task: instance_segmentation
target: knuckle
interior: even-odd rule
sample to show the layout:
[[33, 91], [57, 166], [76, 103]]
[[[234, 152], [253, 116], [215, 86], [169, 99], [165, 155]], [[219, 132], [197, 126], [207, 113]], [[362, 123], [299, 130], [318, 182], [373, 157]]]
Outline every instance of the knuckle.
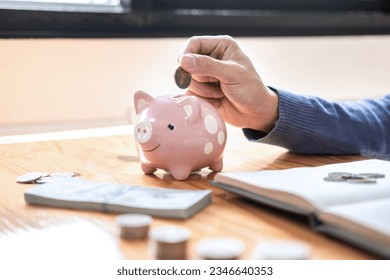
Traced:
[[213, 63], [213, 59], [212, 58], [208, 56], [204, 56], [202, 60], [201, 66], [203, 70], [209, 70], [209, 71], [214, 69], [215, 65], [215, 63]]
[[193, 36], [189, 38], [188, 41], [189, 45], [191, 43], [195, 43], [194, 42], [199, 40], [199, 36]]
[[229, 35], [223, 35], [221, 36], [222, 38], [223, 39], [227, 41], [234, 41], [234, 39]]
[[204, 40], [204, 36], [193, 36], [188, 39], [188, 45], [189, 45], [199, 48]]
[[221, 40], [225, 41], [226, 43], [231, 45], [235, 45], [236, 43], [235, 39], [229, 35], [223, 35], [222, 37], [221, 35]]

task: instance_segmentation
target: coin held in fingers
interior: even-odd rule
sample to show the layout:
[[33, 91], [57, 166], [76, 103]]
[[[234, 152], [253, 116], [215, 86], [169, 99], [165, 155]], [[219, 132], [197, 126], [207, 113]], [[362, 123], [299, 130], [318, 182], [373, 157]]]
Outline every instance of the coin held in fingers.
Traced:
[[189, 84], [190, 86], [191, 80], [192, 78], [190, 73], [186, 72], [183, 68], [179, 67], [176, 71], [174, 76], [177, 86], [182, 89], [188, 88]]

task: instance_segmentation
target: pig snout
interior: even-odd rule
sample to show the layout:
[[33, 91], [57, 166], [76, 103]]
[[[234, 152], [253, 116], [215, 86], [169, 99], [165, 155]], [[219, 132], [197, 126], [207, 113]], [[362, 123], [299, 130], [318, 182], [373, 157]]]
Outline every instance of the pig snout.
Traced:
[[150, 122], [146, 120], [144, 120], [137, 123], [134, 128], [134, 134], [135, 138], [138, 143], [144, 143], [148, 142], [151, 138], [152, 136], [153, 130], [152, 126]]

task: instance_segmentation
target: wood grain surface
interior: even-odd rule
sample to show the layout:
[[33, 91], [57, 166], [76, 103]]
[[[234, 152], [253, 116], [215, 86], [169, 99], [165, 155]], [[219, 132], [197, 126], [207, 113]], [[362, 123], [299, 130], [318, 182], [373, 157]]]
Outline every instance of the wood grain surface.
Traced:
[[[18, 175], [34, 171], [74, 171], [80, 173], [81, 178], [98, 181], [184, 189], [211, 189], [213, 193], [213, 203], [190, 219], [178, 220], [155, 218], [151, 226], [153, 228], [164, 225], [178, 225], [186, 227], [191, 230], [192, 235], [188, 245], [188, 259], [198, 259], [195, 248], [196, 244], [203, 238], [221, 236], [237, 238], [243, 241], [247, 247], [241, 259], [250, 259], [253, 247], [261, 241], [280, 239], [297, 240], [309, 243], [312, 247], [312, 259], [371, 259], [376, 257], [361, 250], [322, 234], [316, 233], [310, 230], [307, 219], [260, 205], [214, 187], [207, 182], [215, 175], [206, 169], [184, 181], [177, 181], [162, 171], [158, 171], [153, 175], [144, 175], [141, 170], [132, 135], [123, 135], [78, 139], [47, 141], [24, 143], [0, 144], [0, 255], [12, 254], [16, 249], [11, 244], [18, 244], [18, 255], [35, 257], [96, 258], [153, 259], [148, 247], [148, 241], [127, 241], [119, 239], [119, 230], [115, 223], [116, 214], [53, 208], [27, 205], [22, 194], [33, 185], [16, 183], [15, 179]], [[282, 169], [301, 166], [318, 166], [330, 163], [352, 161], [362, 159], [358, 156], [336, 156], [326, 155], [320, 156], [296, 155], [276, 146], [248, 142], [239, 129], [228, 127], [228, 140], [224, 156], [224, 171], [244, 171], [268, 169]]]

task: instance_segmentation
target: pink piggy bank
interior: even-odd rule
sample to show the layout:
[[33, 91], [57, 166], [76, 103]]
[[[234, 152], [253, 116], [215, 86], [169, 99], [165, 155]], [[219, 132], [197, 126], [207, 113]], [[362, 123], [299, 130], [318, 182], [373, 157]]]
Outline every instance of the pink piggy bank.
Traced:
[[184, 180], [188, 178], [192, 172], [208, 166], [212, 171], [221, 171], [223, 167], [222, 157], [226, 141], [226, 128], [224, 122], [215, 108], [206, 101], [201, 98], [193, 96], [177, 95], [161, 96], [155, 98], [142, 91], [135, 92], [134, 101], [137, 116], [137, 120], [134, 129], [134, 135], [139, 149], [142, 171], [147, 174], [152, 174], [159, 168], [171, 173], [174, 178], [178, 180]]

